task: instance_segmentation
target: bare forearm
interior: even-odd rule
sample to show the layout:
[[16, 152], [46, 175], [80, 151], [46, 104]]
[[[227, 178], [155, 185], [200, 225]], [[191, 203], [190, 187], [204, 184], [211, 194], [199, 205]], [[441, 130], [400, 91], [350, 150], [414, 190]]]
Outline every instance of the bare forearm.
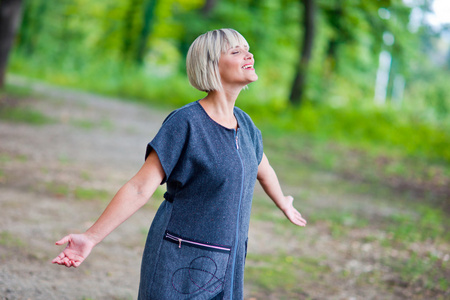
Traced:
[[275, 172], [269, 163], [267, 158], [264, 153], [262, 160], [258, 168], [258, 173], [257, 178], [266, 193], [272, 200], [276, 205], [285, 215], [293, 224], [300, 226], [306, 226], [306, 221], [293, 205], [293, 200], [294, 200], [292, 196], [284, 196], [279, 181]]
[[285, 197], [283, 193], [277, 176], [275, 172], [271, 166], [266, 172], [264, 177], [257, 178], [265, 192], [280, 210], [284, 211], [286, 207]]
[[147, 202], [149, 197], [142, 194], [136, 186], [131, 182], [127, 182], [116, 194], [94, 225], [87, 230], [86, 233], [97, 245], [100, 242], [116, 228], [138, 210]]
[[137, 174], [118, 191], [99, 218], [84, 234], [71, 234], [67, 235], [55, 243], [57, 245], [67, 244], [66, 248], [51, 262], [56, 264], [63, 265], [67, 267], [77, 267], [87, 258], [94, 246], [100, 242], [118, 226], [132, 215], [148, 201], [165, 176], [164, 171], [155, 152], [151, 152], [144, 164]]
[[146, 161], [138, 173], [119, 190], [102, 214], [92, 227], [88, 229], [86, 233], [91, 240], [96, 244], [103, 240], [106, 236], [143, 206], [153, 194], [161, 182], [165, 175], [156, 153], [151, 152]]

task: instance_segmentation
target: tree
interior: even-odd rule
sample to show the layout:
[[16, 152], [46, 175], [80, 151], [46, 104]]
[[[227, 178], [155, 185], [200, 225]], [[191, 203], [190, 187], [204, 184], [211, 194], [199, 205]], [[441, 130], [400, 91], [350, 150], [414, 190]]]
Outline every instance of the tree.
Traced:
[[135, 34], [135, 27], [136, 27], [135, 23], [136, 17], [139, 13], [142, 6], [142, 0], [130, 0], [125, 11], [123, 22], [123, 28], [124, 28], [123, 32], [121, 52], [123, 60], [126, 61], [132, 57], [135, 48], [133, 43], [136, 39]]
[[49, 17], [46, 14], [48, 10], [51, 6], [46, 0], [24, 0], [22, 4], [22, 8], [21, 25], [19, 30], [17, 34], [17, 48], [21, 50], [24, 54], [28, 56], [32, 55], [39, 46], [40, 33], [47, 31], [43, 27], [46, 19]]
[[338, 50], [339, 46], [343, 44], [349, 40], [350, 33], [346, 29], [343, 23], [345, 22], [344, 4], [340, 1], [336, 1], [333, 6], [327, 7], [322, 7], [322, 11], [328, 24], [329, 24], [333, 31], [333, 33], [329, 39], [327, 48], [326, 53], [327, 57], [327, 61], [329, 64], [327, 72], [334, 73], [338, 59]]
[[299, 105], [301, 104], [307, 76], [308, 67], [311, 56], [313, 45], [315, 30], [315, 9], [316, 11], [314, 0], [302, 0], [304, 8], [303, 13], [303, 24], [299, 23], [303, 25], [303, 40], [301, 54], [290, 96], [290, 102], [295, 105]]
[[208, 17], [211, 12], [214, 8], [216, 6], [217, 0], [206, 0], [201, 10], [203, 16]]
[[0, 88], [2, 88], [4, 84], [5, 75], [8, 58], [10, 50], [13, 44], [14, 39], [20, 20], [22, 0], [2, 0], [0, 3]]
[[131, 60], [138, 65], [142, 65], [148, 45], [147, 44], [152, 31], [152, 27], [156, 17], [155, 10], [158, 0], [130, 0], [125, 13], [123, 22], [124, 24], [124, 30], [122, 47], [121, 52], [124, 61]]
[[157, 0], [148, 0], [145, 4], [142, 29], [139, 36], [136, 57], [136, 62], [141, 65], [143, 63], [146, 49], [147, 49], [147, 42], [152, 30], [152, 26], [155, 20], [156, 15], [155, 14], [155, 8], [157, 4]]

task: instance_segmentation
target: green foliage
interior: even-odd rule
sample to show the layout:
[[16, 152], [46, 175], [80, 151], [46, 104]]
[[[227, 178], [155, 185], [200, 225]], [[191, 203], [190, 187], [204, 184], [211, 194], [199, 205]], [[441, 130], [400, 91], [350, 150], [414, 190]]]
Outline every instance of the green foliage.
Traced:
[[[297, 132], [321, 140], [332, 140], [355, 145], [364, 149], [383, 149], [391, 153], [397, 151], [412, 156], [423, 156], [439, 161], [450, 162], [450, 128], [442, 125], [435, 125], [421, 120], [414, 114], [399, 117], [396, 110], [376, 109], [362, 109], [347, 107], [314, 106], [308, 104], [298, 109], [269, 109], [249, 106], [249, 111], [256, 123], [261, 125], [264, 129], [281, 132]], [[266, 120], [273, 120], [269, 125]]]
[[[50, 5], [44, 0], [29, 1], [25, 2], [22, 25], [11, 62], [11, 71], [59, 84], [120, 96], [157, 101], [164, 98], [164, 103], [175, 105], [183, 104], [199, 94], [192, 91], [184, 78], [184, 58], [190, 43], [200, 34], [208, 30], [224, 27], [236, 28], [246, 37], [256, 58], [256, 65], [260, 79], [253, 87], [260, 92], [250, 91], [251, 101], [263, 105], [270, 102], [282, 107], [287, 101], [301, 47], [301, 1], [291, 0], [236, 1], [232, 0], [217, 1], [214, 9], [207, 14], [202, 11], [205, 0], [188, 1], [184, 0], [156, 1], [132, 0], [117, 2], [102, 0], [87, 2], [83, 0], [63, 1]], [[322, 0], [317, 2], [316, 28], [314, 50], [305, 93], [307, 101], [338, 106], [367, 107], [372, 101], [379, 51], [386, 50], [393, 54], [391, 78], [400, 73], [407, 79], [404, 106], [397, 116], [411, 110], [423, 118], [447, 122], [450, 94], [445, 84], [449, 79], [448, 70], [439, 70], [425, 55], [434, 49], [437, 38], [423, 29], [415, 33], [408, 30], [409, 15], [412, 9], [399, 0], [367, 1], [352, 1]], [[382, 37], [383, 32], [391, 32], [395, 39], [394, 45], [384, 45]], [[144, 56], [139, 58], [142, 44], [145, 50]], [[392, 90], [392, 79], [388, 91]], [[147, 9], [156, 3], [155, 8]]]
[[[82, 0], [57, 2], [53, 6], [42, 0], [26, 1], [22, 25], [10, 63], [10, 71], [57, 84], [163, 106], [178, 107], [206, 95], [189, 86], [184, 69], [184, 58], [190, 44], [196, 36], [208, 30], [224, 27], [235, 27], [246, 37], [255, 56], [259, 79], [240, 95], [237, 105], [245, 109], [266, 134], [285, 136], [292, 141], [304, 144], [299, 160], [308, 160], [326, 170], [338, 170], [347, 174], [346, 165], [359, 165], [361, 171], [356, 175], [369, 180], [383, 178], [384, 182], [400, 177], [414, 183], [431, 174], [429, 179], [442, 187], [441, 177], [448, 178], [448, 163], [450, 159], [450, 91], [447, 87], [450, 77], [448, 69], [438, 67], [430, 58], [434, 56], [438, 38], [423, 26], [416, 32], [408, 30], [408, 20], [411, 9], [399, 0], [367, 1], [351, 1], [323, 0], [317, 1], [316, 29], [314, 51], [308, 74], [305, 105], [300, 108], [289, 107], [287, 99], [301, 48], [301, 1], [291, 0], [236, 1], [232, 0], [217, 1], [215, 8], [208, 14], [202, 11], [205, 0], [188, 1], [184, 0], [158, 1], [151, 16], [151, 29], [146, 41], [146, 49], [142, 64], [136, 64], [136, 55], [147, 19], [143, 20], [145, 9], [152, 1], [134, 0], [115, 2], [100, 0], [88, 2]], [[391, 51], [393, 59], [386, 107], [373, 106], [374, 84], [381, 50]], [[406, 82], [403, 104], [389, 103], [392, 87], [392, 79], [398, 74], [404, 75]], [[395, 39], [394, 45], [383, 44], [383, 32], [391, 32]], [[78, 126], [89, 129], [99, 124], [78, 120]]]

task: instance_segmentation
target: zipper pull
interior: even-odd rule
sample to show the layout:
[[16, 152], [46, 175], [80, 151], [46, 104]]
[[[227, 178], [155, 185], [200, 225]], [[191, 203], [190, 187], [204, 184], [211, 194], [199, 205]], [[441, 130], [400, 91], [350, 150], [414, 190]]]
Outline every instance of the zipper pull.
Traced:
[[181, 247], [182, 239], [180, 238], [178, 238], [179, 246], [180, 249]]
[[236, 147], [238, 151], [239, 148], [238, 141], [238, 137], [236, 132], [236, 137], [235, 142], [236, 140]]

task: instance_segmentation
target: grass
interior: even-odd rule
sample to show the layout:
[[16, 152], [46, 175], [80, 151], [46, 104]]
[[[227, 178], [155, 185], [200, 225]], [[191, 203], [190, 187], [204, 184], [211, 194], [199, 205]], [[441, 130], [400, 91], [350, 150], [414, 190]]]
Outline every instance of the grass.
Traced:
[[54, 120], [44, 115], [40, 112], [32, 109], [27, 108], [11, 107], [0, 107], [0, 119], [6, 121], [18, 123], [25, 123], [35, 125], [42, 125], [52, 123], [54, 122]]
[[108, 191], [95, 189], [76, 187], [73, 193], [76, 199], [81, 200], [100, 200], [105, 201], [110, 200], [112, 196], [111, 195]]
[[[392, 152], [365, 151], [354, 146], [339, 145], [334, 142], [318, 140], [300, 135], [288, 134], [284, 136], [270, 134], [265, 136], [265, 151], [283, 183], [293, 195], [297, 205], [308, 220], [308, 225], [304, 230], [293, 227], [265, 196], [255, 194], [252, 215], [253, 224], [269, 223], [278, 237], [273, 243], [295, 239], [298, 244], [307, 248], [321, 238], [326, 238], [335, 249], [318, 249], [316, 255], [312, 257], [312, 263], [308, 263], [308, 256], [289, 251], [285, 253], [279, 252], [268, 255], [249, 254], [246, 267], [246, 281], [257, 286], [260, 293], [254, 296], [267, 294], [276, 295], [281, 299], [307, 299], [310, 288], [318, 285], [317, 278], [327, 284], [335, 285], [351, 281], [355, 282], [355, 289], [363, 289], [368, 285], [389, 294], [394, 288], [406, 298], [415, 293], [426, 299], [445, 299], [449, 285], [449, 257], [444, 255], [450, 251], [450, 228], [449, 211], [443, 210], [441, 204], [447, 201], [437, 193], [426, 194], [426, 187], [434, 181], [448, 182], [448, 170], [446, 166], [425, 163], [426, 159], [415, 160]], [[413, 192], [408, 188], [399, 188], [386, 183], [394, 178], [398, 180], [413, 181], [418, 192]], [[286, 257], [291, 257], [298, 267], [309, 272], [303, 272], [286, 263]], [[362, 270], [344, 267], [353, 259]], [[322, 278], [328, 272], [335, 282], [329, 282]], [[341, 270], [329, 270], [326, 266], [342, 266]], [[376, 167], [365, 170], [370, 164], [374, 163], [381, 160]], [[322, 258], [325, 265], [316, 265], [318, 256]], [[315, 231], [314, 236], [309, 233], [310, 227]], [[324, 160], [329, 155], [333, 155], [333, 159]], [[340, 248], [348, 249], [339, 254]], [[295, 290], [296, 296], [288, 295]]]
[[[450, 195], [450, 163], [423, 156], [411, 156], [396, 149], [385, 150], [381, 147], [366, 148], [350, 143], [343, 143], [332, 140], [325, 140], [315, 139], [310, 136], [289, 132], [283, 135], [277, 134], [275, 129], [265, 130], [264, 141], [265, 151], [273, 165], [275, 165], [280, 178], [286, 183], [294, 186], [308, 184], [314, 184], [311, 179], [316, 174], [331, 174], [329, 184], [336, 183], [338, 189], [348, 188], [350, 192], [357, 192], [357, 188], [362, 193], [384, 193], [388, 195], [394, 190], [401, 193], [411, 193], [421, 197], [428, 202], [432, 202], [439, 207], [443, 208], [449, 204], [445, 200], [445, 195]], [[357, 181], [359, 185], [348, 185], [347, 182]], [[289, 174], [291, 169], [295, 169], [295, 175]], [[333, 178], [345, 178], [346, 180], [333, 180]], [[315, 185], [314, 188], [321, 189], [321, 185]]]
[[450, 242], [450, 234], [448, 231], [450, 225], [446, 217], [442, 211], [428, 206], [424, 205], [419, 207], [412, 213], [400, 213], [394, 214], [389, 217], [389, 222], [391, 225], [386, 230], [392, 234], [394, 240], [401, 242], [412, 243], [410, 242], [422, 241], [422, 242], [427, 240], [434, 241], [438, 239]]
[[328, 271], [328, 268], [321, 263], [324, 258], [312, 257], [297, 257], [284, 254], [266, 255], [262, 255], [248, 254], [246, 264], [246, 278], [248, 281], [264, 290], [272, 291], [279, 290], [289, 291], [291, 293], [301, 293], [302, 291], [299, 279], [307, 274], [308, 280], [318, 280], [321, 273]]
[[57, 198], [70, 198], [72, 197], [77, 200], [84, 201], [91, 201], [95, 200], [104, 201], [110, 200], [112, 196], [109, 192], [104, 190], [98, 189], [79, 187], [71, 187], [65, 183], [60, 183], [50, 182], [45, 185], [46, 192]]
[[63, 184], [51, 182], [46, 184], [46, 191], [51, 194], [55, 197], [60, 198], [64, 198], [69, 196], [71, 191], [69, 186], [67, 184]]
[[91, 130], [95, 128], [95, 124], [93, 121], [87, 120], [72, 120], [71, 123], [74, 127], [76, 127], [87, 130]]
[[13, 234], [8, 231], [6, 231], [2, 230], [1, 232], [0, 230], [0, 245], [6, 247], [21, 247], [25, 245], [23, 241], [18, 238]]
[[[280, 87], [270, 86], [270, 75], [259, 80], [241, 94], [238, 105], [246, 110], [253, 118], [255, 122], [263, 127], [275, 129], [279, 133], [292, 132], [300, 136], [306, 136], [316, 140], [331, 140], [365, 149], [377, 149], [382, 152], [407, 154], [407, 156], [424, 157], [438, 162], [444, 161], [447, 165], [450, 161], [450, 121], [446, 115], [431, 120], [422, 109], [407, 109], [399, 110], [392, 107], [377, 107], [367, 104], [373, 102], [372, 95], [362, 99], [360, 95], [355, 96], [348, 90], [346, 97], [356, 97], [345, 106], [327, 105], [326, 98], [320, 104], [307, 100], [301, 108], [290, 107], [286, 98], [280, 97]], [[91, 63], [76, 68], [72, 65], [54, 66], [55, 62], [45, 63], [46, 57], [41, 60], [24, 57], [18, 52], [13, 52], [10, 64], [10, 71], [63, 86], [75, 87], [84, 90], [159, 106], [175, 108], [202, 97], [206, 94], [197, 91], [190, 86], [185, 75], [178, 72], [163, 75], [157, 71], [125, 65], [108, 58], [97, 58]], [[337, 161], [334, 156], [328, 156], [321, 162], [332, 167]], [[393, 172], [405, 172], [392, 166]], [[334, 97], [325, 91], [323, 96]], [[430, 106], [431, 110], [436, 108]]]
[[88, 131], [92, 130], [96, 128], [100, 128], [106, 131], [110, 132], [114, 129], [114, 125], [112, 121], [108, 119], [103, 119], [99, 121], [95, 121], [83, 119], [73, 119], [75, 120], [71, 120], [71, 125]]
[[54, 120], [38, 111], [27, 107], [20, 101], [23, 99], [30, 96], [30, 90], [26, 88], [19, 88], [11, 85], [7, 85], [4, 89], [0, 90], [0, 120], [5, 121], [17, 123], [25, 123], [35, 125], [43, 125], [55, 122]]
[[[449, 258], [438, 253], [448, 253], [450, 247], [448, 209], [448, 199], [450, 182], [449, 149], [450, 138], [448, 128], [442, 128], [422, 121], [414, 122], [414, 115], [398, 117], [391, 111], [359, 111], [353, 108], [343, 109], [321, 106], [308, 106], [298, 110], [283, 110], [270, 105], [265, 108], [248, 106], [248, 111], [263, 131], [265, 151], [283, 183], [294, 191], [294, 196], [307, 213], [310, 227], [318, 230], [316, 234], [330, 239], [332, 245], [350, 249], [343, 253], [327, 256], [327, 251], [341, 251], [337, 249], [319, 249], [315, 256], [305, 256], [287, 251], [269, 254], [248, 254], [246, 269], [246, 280], [263, 292], [276, 293], [282, 297], [291, 293], [295, 299], [304, 294], [309, 283], [323, 280], [321, 276], [331, 272], [337, 281], [330, 284], [354, 280], [361, 289], [368, 284], [388, 293], [394, 288], [426, 296], [431, 299], [445, 297], [449, 286]], [[256, 194], [252, 215], [252, 221], [272, 223], [279, 238], [296, 238], [306, 245], [315, 243], [318, 238], [292, 226], [267, 198]], [[79, 187], [75, 188], [57, 184], [47, 188], [52, 194], [83, 200], [101, 199], [107, 196], [105, 191]], [[329, 265], [345, 265], [351, 258], [373, 267], [372, 271], [365, 272], [361, 275], [344, 268], [337, 271], [330, 270]], [[152, 86], [155, 97], [168, 93], [162, 86]], [[364, 243], [370, 251], [366, 253], [359, 248], [352, 249], [349, 245], [360, 246]], [[83, 125], [88, 130], [95, 125], [89, 122]], [[166, 100], [173, 105], [181, 104], [173, 99]], [[328, 202], [320, 197], [329, 197], [337, 202]], [[164, 192], [158, 191], [156, 196], [159, 200]], [[171, 97], [179, 96], [176, 91]]]
[[449, 269], [450, 265], [448, 261], [442, 261], [440, 258], [430, 254], [424, 256], [413, 252], [408, 258], [399, 260], [397, 259], [387, 259], [385, 262], [386, 266], [389, 266], [394, 274], [397, 274], [396, 280], [401, 284], [413, 287], [417, 292], [417, 294], [427, 294], [427, 291], [437, 291], [443, 294], [448, 291], [450, 286]]

